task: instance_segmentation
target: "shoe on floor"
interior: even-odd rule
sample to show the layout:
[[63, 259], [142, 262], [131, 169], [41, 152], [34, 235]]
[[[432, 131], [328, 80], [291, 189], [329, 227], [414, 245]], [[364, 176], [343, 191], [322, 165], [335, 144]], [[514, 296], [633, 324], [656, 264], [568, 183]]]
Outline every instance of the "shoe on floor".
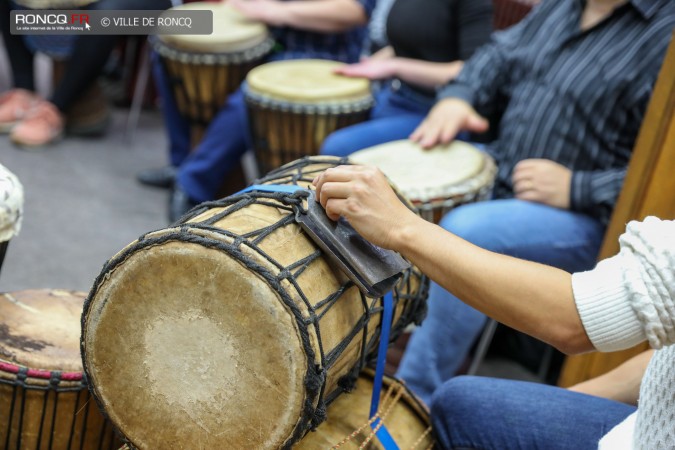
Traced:
[[200, 203], [192, 200], [182, 188], [176, 183], [171, 193], [169, 201], [169, 219], [171, 223], [175, 222], [191, 209]]
[[64, 118], [55, 105], [45, 100], [40, 100], [28, 112], [24, 118], [13, 128], [10, 134], [11, 140], [16, 144], [26, 147], [40, 147], [51, 143], [61, 138], [64, 127]]
[[172, 166], [166, 166], [161, 168], [147, 169], [142, 171], [137, 174], [137, 180], [142, 184], [155, 187], [164, 188], [169, 188], [173, 187], [176, 175], [176, 168]]
[[30, 91], [23, 89], [13, 89], [0, 96], [0, 133], [9, 133], [15, 125], [21, 121], [32, 107], [39, 101], [39, 97]]

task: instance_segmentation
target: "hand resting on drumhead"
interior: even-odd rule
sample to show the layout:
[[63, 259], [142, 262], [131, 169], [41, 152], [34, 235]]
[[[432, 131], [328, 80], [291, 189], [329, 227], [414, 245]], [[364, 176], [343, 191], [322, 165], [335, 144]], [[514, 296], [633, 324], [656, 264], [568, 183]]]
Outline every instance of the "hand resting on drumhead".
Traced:
[[[409, 210], [396, 196], [385, 177], [378, 169], [364, 166], [340, 166], [326, 171], [313, 181], [317, 189], [317, 197], [331, 218], [344, 217], [366, 239], [377, 245], [399, 252], [433, 280], [471, 306], [502, 323], [538, 338], [567, 353], [590, 351], [593, 347], [584, 330], [572, 296], [571, 275], [563, 270], [502, 255], [482, 249], [419, 217]], [[523, 280], [538, 280], [538, 283], [524, 283]]]
[[544, 204], [563, 209], [570, 209], [570, 195], [572, 171], [566, 167], [551, 160], [543, 159], [525, 159], [516, 164], [513, 171], [512, 180], [515, 197], [519, 199]]
[[371, 80], [379, 80], [391, 78], [397, 78], [413, 85], [434, 88], [446, 84], [458, 75], [463, 65], [463, 61], [441, 62], [433, 62], [396, 56], [390, 47], [385, 47], [371, 57], [362, 59], [359, 63], [350, 64], [336, 69], [335, 73], [346, 76], [367, 78]]
[[286, 1], [272, 0], [228, 0], [228, 4], [234, 7], [248, 18], [260, 21], [270, 26], [277, 27], [289, 27], [297, 29], [322, 33], [337, 33], [344, 32], [354, 27], [366, 25], [368, 19], [365, 11], [361, 4], [353, 0], [317, 0], [313, 1], [297, 0]]
[[486, 132], [489, 127], [488, 121], [477, 113], [469, 103], [463, 100], [455, 98], [448, 98], [438, 102], [432, 109], [424, 120], [415, 130], [410, 136], [410, 139], [420, 144], [423, 148], [427, 149], [439, 144], [446, 144], [452, 141], [461, 130], [479, 133]]

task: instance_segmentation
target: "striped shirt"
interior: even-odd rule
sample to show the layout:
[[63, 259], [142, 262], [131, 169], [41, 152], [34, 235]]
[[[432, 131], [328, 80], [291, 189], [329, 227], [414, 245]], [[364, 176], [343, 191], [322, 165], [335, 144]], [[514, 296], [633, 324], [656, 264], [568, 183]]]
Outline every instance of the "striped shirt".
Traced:
[[675, 0], [631, 0], [616, 9], [609, 17], [584, 32], [579, 28], [585, 1], [581, 0], [545, 0], [529, 16], [512, 28], [494, 34], [491, 43], [481, 48], [465, 65], [457, 79], [437, 92], [440, 98], [455, 97], [466, 100], [485, 116], [500, 117], [497, 139], [486, 147], [497, 160], [499, 169], [495, 192], [496, 199], [513, 197], [511, 177], [514, 165], [522, 159], [541, 158], [555, 161], [572, 170], [570, 209], [588, 214], [607, 224], [621, 188], [634, 143], [675, 25]]
[[[271, 57], [275, 59], [288, 59], [309, 58], [330, 59], [349, 63], [358, 62], [362, 52], [362, 48], [366, 38], [367, 26], [359, 26], [342, 33], [323, 33], [301, 30], [287, 27], [279, 28], [273, 28], [272, 32], [277, 43], [281, 47], [278, 55]], [[356, 0], [363, 7], [367, 17], [369, 18], [375, 6], [376, 0]]]

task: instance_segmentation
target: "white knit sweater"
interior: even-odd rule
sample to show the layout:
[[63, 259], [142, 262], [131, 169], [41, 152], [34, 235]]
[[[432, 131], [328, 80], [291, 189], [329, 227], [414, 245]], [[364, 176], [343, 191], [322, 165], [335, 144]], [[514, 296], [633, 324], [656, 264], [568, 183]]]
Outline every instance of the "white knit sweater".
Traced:
[[662, 221], [650, 216], [643, 222], [631, 222], [619, 240], [621, 249], [618, 255], [600, 262], [594, 270], [573, 275], [572, 282], [575, 300], [583, 324], [593, 345], [600, 351], [613, 351], [628, 348], [647, 340], [653, 348], [657, 349], [648, 367], [641, 385], [638, 411], [613, 429], [599, 442], [599, 449], [634, 449], [675, 449], [675, 345], [675, 292], [675, 221]]

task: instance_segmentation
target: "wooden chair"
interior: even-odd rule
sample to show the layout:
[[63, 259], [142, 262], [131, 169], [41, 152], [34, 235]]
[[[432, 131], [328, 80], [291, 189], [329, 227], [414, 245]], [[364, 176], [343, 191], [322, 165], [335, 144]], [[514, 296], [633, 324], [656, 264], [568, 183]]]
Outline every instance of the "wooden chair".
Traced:
[[[606, 233], [599, 259], [603, 259], [617, 254], [619, 249], [618, 238], [624, 232], [626, 223], [632, 220], [641, 220], [650, 215], [665, 219], [675, 219], [675, 177], [672, 172], [675, 167], [675, 33], [663, 64], [636, 143], [623, 188]], [[631, 357], [647, 349], [646, 343], [629, 350], [611, 353], [595, 353], [567, 358], [559, 380], [559, 385], [566, 387], [602, 374], [612, 369]]]

